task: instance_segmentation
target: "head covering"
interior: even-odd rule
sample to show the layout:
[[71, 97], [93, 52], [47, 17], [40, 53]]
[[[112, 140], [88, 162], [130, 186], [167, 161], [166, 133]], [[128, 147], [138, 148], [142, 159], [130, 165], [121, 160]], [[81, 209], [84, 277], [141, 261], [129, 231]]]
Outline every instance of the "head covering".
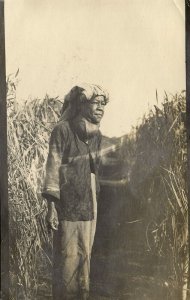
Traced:
[[65, 121], [74, 119], [77, 115], [79, 111], [79, 106], [81, 102], [89, 101], [90, 100], [98, 96], [103, 96], [107, 105], [109, 99], [109, 95], [106, 90], [101, 87], [101, 86], [93, 84], [86, 84], [86, 83], [79, 86], [76, 86], [71, 89], [69, 93], [65, 96], [63, 105], [61, 111], [61, 120]]

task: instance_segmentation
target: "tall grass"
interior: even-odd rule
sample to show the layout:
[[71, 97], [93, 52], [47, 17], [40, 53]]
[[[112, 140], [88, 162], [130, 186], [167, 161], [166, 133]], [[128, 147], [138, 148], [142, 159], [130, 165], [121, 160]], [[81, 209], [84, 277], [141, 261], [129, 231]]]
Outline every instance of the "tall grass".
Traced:
[[[126, 175], [130, 181], [131, 190], [139, 200], [137, 209], [141, 212], [145, 220], [145, 231], [147, 239], [147, 246], [151, 252], [166, 258], [168, 265], [168, 274], [165, 282], [168, 287], [168, 299], [185, 299], [187, 294], [188, 257], [187, 210], [187, 183], [186, 172], [187, 164], [185, 120], [185, 92], [171, 96], [166, 95], [160, 108], [156, 106], [143, 119], [140, 125], [133, 129], [131, 134], [125, 136], [120, 151], [120, 157], [125, 164]], [[47, 96], [43, 100], [37, 99], [23, 103], [22, 108], [18, 105], [16, 97], [16, 87], [19, 80], [13, 75], [8, 78], [7, 83], [8, 136], [8, 153], [10, 229], [10, 268], [11, 284], [10, 289], [11, 299], [35, 299], [39, 285], [39, 268], [51, 269], [51, 251], [52, 241], [47, 232], [45, 223], [46, 205], [40, 194], [44, 172], [44, 166], [48, 152], [48, 144], [50, 132], [53, 126], [58, 119], [61, 103], [58, 99], [53, 99]]]
[[38, 273], [40, 261], [38, 257], [43, 257], [43, 263], [51, 264], [51, 238], [47, 233], [45, 221], [46, 208], [46, 204], [40, 195], [45, 162], [47, 157], [49, 136], [52, 127], [59, 117], [59, 103], [57, 99], [52, 99], [47, 96], [42, 100], [36, 99], [30, 102], [25, 102], [21, 109], [16, 101], [16, 78], [8, 78], [7, 94], [8, 110], [8, 166], [9, 184], [10, 246], [10, 272], [11, 284], [10, 289], [11, 299], [35, 299], [38, 286]]
[[[141, 212], [144, 217], [146, 225], [146, 231], [147, 245], [150, 251], [165, 258], [168, 263], [168, 280], [165, 282], [168, 287], [168, 299], [186, 299], [187, 293], [188, 259], [188, 211], [187, 188], [187, 149], [185, 123], [185, 113], [186, 107], [185, 92], [168, 97], [167, 93], [160, 108], [156, 106], [143, 119], [141, 124], [133, 130], [133, 139], [126, 138], [121, 153], [125, 162], [126, 158], [130, 162], [129, 168], [131, 173], [130, 180], [130, 188], [139, 200], [138, 206], [141, 207]], [[134, 151], [132, 154], [127, 151], [129, 145]]]

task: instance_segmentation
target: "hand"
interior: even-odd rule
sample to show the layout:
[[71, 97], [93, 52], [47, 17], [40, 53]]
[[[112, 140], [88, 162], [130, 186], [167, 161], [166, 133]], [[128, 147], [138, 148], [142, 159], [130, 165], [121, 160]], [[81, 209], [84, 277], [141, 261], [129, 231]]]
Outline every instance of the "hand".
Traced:
[[59, 221], [58, 220], [57, 210], [56, 210], [54, 202], [48, 202], [48, 210], [46, 218], [47, 223], [48, 231], [51, 232], [51, 230], [58, 230]]

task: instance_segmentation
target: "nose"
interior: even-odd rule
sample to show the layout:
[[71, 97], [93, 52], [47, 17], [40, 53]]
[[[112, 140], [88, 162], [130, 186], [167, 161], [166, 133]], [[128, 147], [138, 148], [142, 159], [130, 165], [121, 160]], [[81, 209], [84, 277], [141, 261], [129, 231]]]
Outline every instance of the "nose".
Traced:
[[104, 106], [105, 106], [104, 102], [101, 102], [101, 101], [97, 103], [97, 109], [103, 111], [104, 110]]
[[101, 102], [102, 101], [98, 102], [98, 106], [100, 107], [104, 107], [105, 105], [105, 103], [103, 101]]

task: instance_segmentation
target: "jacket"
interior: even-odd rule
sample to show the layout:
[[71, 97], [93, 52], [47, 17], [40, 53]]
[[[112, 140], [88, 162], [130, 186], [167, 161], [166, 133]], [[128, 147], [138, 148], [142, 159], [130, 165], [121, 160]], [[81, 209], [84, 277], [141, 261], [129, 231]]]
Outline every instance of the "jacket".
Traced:
[[100, 189], [98, 178], [98, 169], [100, 161], [99, 153], [101, 141], [101, 134], [99, 130], [96, 135], [89, 139], [87, 143], [85, 142], [77, 129], [77, 125], [68, 121], [62, 121], [57, 123], [51, 134], [49, 145], [49, 152], [46, 165], [46, 173], [42, 195], [47, 199], [52, 196], [55, 200], [55, 203], [58, 214], [59, 220], [78, 221], [86, 221], [94, 219], [93, 210], [93, 202], [91, 186], [91, 172], [94, 172], [96, 176], [96, 193], [98, 197]]

